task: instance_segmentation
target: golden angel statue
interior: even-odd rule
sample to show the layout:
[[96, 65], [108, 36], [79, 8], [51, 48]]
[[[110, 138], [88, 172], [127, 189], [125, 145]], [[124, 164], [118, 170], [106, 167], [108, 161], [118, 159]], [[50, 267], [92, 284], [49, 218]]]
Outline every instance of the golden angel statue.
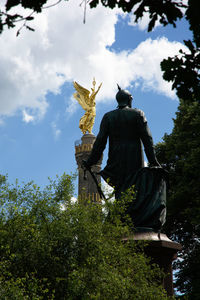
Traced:
[[102, 83], [101, 83], [96, 91], [95, 92], [95, 88], [96, 82], [94, 77], [93, 82], [93, 88], [91, 88], [91, 93], [90, 95], [90, 91], [80, 85], [76, 82], [74, 82], [74, 88], [75, 88], [77, 92], [73, 94], [74, 97], [79, 103], [86, 112], [85, 112], [84, 116], [80, 119], [79, 123], [79, 127], [83, 133], [84, 135], [87, 131], [91, 134], [96, 114], [96, 107], [95, 98], [97, 94], [101, 87]]

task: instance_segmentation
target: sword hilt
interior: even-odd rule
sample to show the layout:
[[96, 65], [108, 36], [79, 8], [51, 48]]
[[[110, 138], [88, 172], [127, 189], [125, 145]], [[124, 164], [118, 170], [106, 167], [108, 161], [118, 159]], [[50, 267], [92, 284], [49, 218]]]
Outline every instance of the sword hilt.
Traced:
[[81, 166], [84, 172], [84, 176], [83, 174], [84, 180], [87, 180], [87, 170], [89, 170], [89, 167], [87, 165], [85, 160], [83, 160]]
[[87, 180], [87, 171], [84, 167], [84, 180]]

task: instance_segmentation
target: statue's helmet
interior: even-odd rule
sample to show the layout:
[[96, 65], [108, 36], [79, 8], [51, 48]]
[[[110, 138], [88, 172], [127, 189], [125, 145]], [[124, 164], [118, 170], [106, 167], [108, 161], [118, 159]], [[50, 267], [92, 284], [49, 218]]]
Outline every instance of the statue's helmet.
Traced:
[[125, 90], [122, 90], [119, 86], [118, 84], [118, 88], [119, 90], [116, 95], [116, 99], [118, 103], [119, 108], [120, 107], [129, 105], [130, 106], [132, 100], [132, 96], [129, 91]]

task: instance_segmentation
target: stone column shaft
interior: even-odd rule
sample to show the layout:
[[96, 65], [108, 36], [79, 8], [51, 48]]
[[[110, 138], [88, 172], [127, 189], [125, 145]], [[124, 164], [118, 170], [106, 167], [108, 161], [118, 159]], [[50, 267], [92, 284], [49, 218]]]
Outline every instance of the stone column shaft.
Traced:
[[[84, 175], [84, 171], [82, 167], [82, 160], [87, 160], [91, 152], [94, 142], [96, 138], [93, 134], [84, 134], [81, 139], [81, 143], [79, 145], [75, 145], [75, 156], [78, 167], [78, 195], [79, 201], [83, 202], [88, 200], [94, 202], [99, 202], [100, 200], [100, 196], [98, 192], [97, 187], [91, 175], [87, 170], [85, 174]], [[99, 162], [96, 165], [92, 166], [92, 171], [95, 173], [98, 183], [101, 184], [101, 179], [100, 175], [96, 174], [101, 170], [102, 157]]]

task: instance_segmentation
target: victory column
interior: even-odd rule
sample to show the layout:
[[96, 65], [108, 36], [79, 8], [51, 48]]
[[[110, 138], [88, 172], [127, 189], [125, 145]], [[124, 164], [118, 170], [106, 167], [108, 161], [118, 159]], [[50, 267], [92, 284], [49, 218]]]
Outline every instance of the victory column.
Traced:
[[98, 202], [102, 200], [98, 191], [98, 187], [101, 183], [101, 177], [97, 174], [101, 169], [102, 158], [92, 167], [92, 171], [95, 175], [95, 178], [92, 178], [92, 174], [84, 169], [82, 165], [82, 160], [87, 160], [91, 152], [94, 142], [96, 138], [92, 131], [96, 114], [96, 107], [95, 98], [101, 87], [102, 83], [99, 86], [95, 91], [96, 82], [93, 78], [93, 87], [91, 88], [91, 92], [87, 89], [83, 87], [76, 82], [74, 82], [74, 87], [76, 91], [73, 95], [85, 111], [85, 114], [81, 118], [79, 122], [79, 127], [83, 134], [80, 141], [75, 142], [75, 156], [78, 167], [78, 197], [79, 201], [84, 202], [90, 200], [94, 202]]

